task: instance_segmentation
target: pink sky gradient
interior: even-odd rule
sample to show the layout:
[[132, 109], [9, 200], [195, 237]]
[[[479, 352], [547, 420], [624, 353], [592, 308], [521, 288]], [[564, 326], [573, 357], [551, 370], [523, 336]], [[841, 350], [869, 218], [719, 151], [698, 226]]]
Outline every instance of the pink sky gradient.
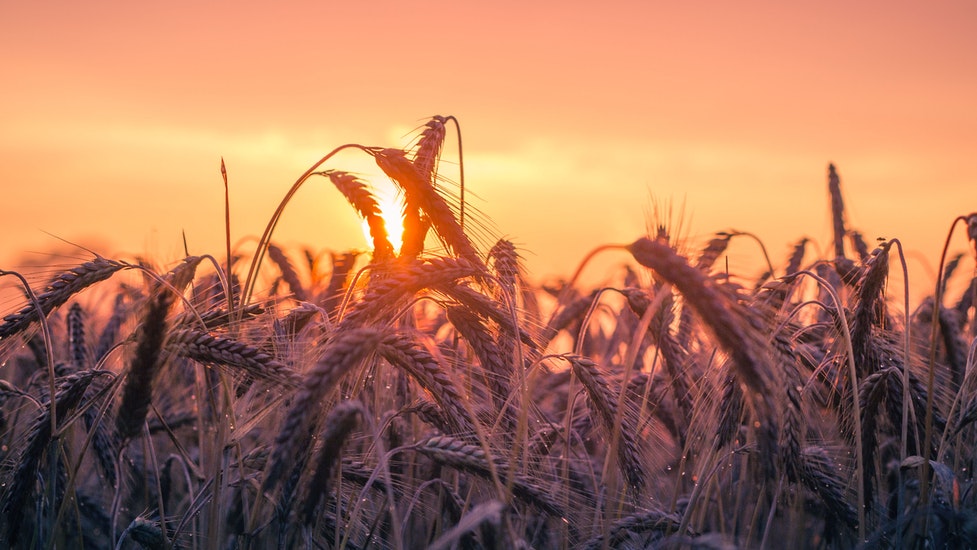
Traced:
[[[822, 2], [806, 7], [779, 2], [490, 2], [298, 2], [268, 6], [254, 2], [81, 3], [7, 2], [0, 9], [0, 174], [5, 198], [0, 219], [0, 269], [17, 269], [29, 251], [46, 252], [59, 245], [52, 235], [93, 245], [105, 256], [148, 255], [164, 263], [181, 258], [184, 231], [192, 253], [223, 254], [223, 189], [218, 168], [223, 157], [230, 173], [234, 239], [258, 235], [293, 180], [326, 152], [343, 143], [404, 147], [409, 133], [433, 114], [456, 115], [464, 132], [466, 183], [499, 235], [518, 242], [535, 276], [568, 275], [589, 249], [605, 242], [630, 242], [643, 233], [653, 199], [685, 206], [685, 236], [700, 244], [714, 231], [734, 228], [759, 234], [778, 263], [800, 237], [809, 236], [826, 252], [830, 238], [826, 174], [828, 161], [838, 165], [852, 225], [868, 237], [900, 238], [908, 251], [934, 265], [952, 218], [977, 210], [977, 15], [976, 3]], [[285, 214], [277, 241], [338, 250], [365, 245], [357, 220], [340, 195], [323, 180], [311, 182]], [[369, 158], [343, 154], [327, 167], [374, 173]], [[758, 272], [746, 241], [730, 249], [730, 262]], [[453, 148], [443, 156], [442, 175], [457, 180]]]

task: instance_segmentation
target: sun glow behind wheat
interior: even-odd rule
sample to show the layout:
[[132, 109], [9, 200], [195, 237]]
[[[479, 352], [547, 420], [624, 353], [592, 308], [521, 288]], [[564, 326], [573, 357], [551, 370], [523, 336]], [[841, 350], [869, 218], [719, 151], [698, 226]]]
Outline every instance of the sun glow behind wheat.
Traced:
[[[403, 196], [391, 185], [374, 188], [374, 193], [387, 233], [388, 239], [394, 249], [399, 251], [403, 242], [404, 220], [404, 207]], [[372, 246], [372, 239], [368, 223], [364, 219], [361, 224], [364, 237], [368, 246]]]

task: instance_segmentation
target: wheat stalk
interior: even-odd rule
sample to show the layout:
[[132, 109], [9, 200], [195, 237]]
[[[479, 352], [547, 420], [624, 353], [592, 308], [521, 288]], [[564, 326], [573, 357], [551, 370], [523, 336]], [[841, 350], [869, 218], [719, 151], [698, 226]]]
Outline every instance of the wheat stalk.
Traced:
[[570, 355], [565, 357], [572, 367], [575, 375], [580, 380], [596, 410], [599, 422], [606, 431], [606, 436], [609, 441], [616, 441], [615, 432], [619, 440], [617, 448], [610, 451], [617, 453], [620, 471], [626, 478], [630, 487], [635, 493], [639, 493], [643, 487], [646, 479], [636, 432], [627, 414], [617, 409], [624, 404], [618, 402], [616, 393], [611, 390], [608, 383], [594, 362], [588, 358]]

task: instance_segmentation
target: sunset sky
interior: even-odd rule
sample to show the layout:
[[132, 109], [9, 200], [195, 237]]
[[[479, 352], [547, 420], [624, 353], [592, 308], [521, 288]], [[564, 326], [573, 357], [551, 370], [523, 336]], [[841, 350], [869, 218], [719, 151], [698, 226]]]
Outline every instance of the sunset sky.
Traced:
[[[850, 223], [869, 239], [899, 237], [917, 265], [924, 256], [934, 266], [952, 219], [977, 208], [977, 2], [816, 2], [807, 7], [781, 2], [472, 2], [366, 2], [2, 2], [0, 13], [0, 174], [4, 198], [0, 215], [0, 269], [15, 269], [60, 246], [61, 237], [113, 257], [149, 256], [165, 263], [182, 258], [182, 232], [192, 253], [224, 254], [223, 187], [218, 166], [223, 156], [230, 178], [233, 239], [257, 236], [294, 179], [329, 150], [348, 142], [400, 148], [432, 114], [456, 115], [463, 128], [467, 188], [496, 233], [516, 241], [536, 278], [569, 274], [590, 248], [606, 242], [630, 242], [642, 234], [654, 203], [672, 203], [686, 237], [700, 244], [714, 231], [734, 228], [759, 234], [779, 264], [797, 240], [808, 235], [827, 253], [830, 231], [826, 176], [829, 161], [840, 169]], [[366, 245], [352, 210], [326, 180], [313, 180], [286, 212], [276, 239], [283, 244], [340, 250]], [[343, 153], [326, 167], [376, 174], [364, 154]], [[456, 141], [451, 137], [440, 169], [446, 178], [457, 180]], [[746, 240], [730, 249], [732, 265], [754, 253]]]

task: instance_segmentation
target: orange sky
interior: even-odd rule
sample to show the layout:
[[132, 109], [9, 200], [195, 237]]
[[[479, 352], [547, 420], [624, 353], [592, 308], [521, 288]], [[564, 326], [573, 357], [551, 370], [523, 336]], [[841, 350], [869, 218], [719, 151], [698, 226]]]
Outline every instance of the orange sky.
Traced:
[[[776, 262], [783, 262], [790, 245], [807, 235], [826, 249], [830, 238], [825, 176], [828, 161], [838, 164], [852, 224], [868, 237], [899, 237], [908, 249], [935, 260], [953, 216], [977, 211], [977, 3], [823, 2], [804, 8], [781, 2], [485, 2], [377, 2], [296, 2], [272, 6], [254, 2], [188, 2], [4, 2], [0, 10], [0, 179], [4, 187], [0, 226], [0, 268], [16, 269], [27, 251], [49, 252], [60, 237], [92, 244], [109, 256], [149, 255], [164, 262], [182, 258], [181, 230], [186, 232], [191, 253], [223, 252], [223, 189], [218, 168], [223, 155], [231, 183], [234, 237], [258, 234], [294, 179], [323, 154], [346, 142], [402, 147], [409, 131], [434, 114], [457, 115], [464, 131], [466, 183], [499, 233], [519, 243], [534, 275], [568, 274], [590, 247], [607, 242], [630, 242], [642, 233], [653, 198], [685, 205], [685, 234], [700, 241], [716, 230], [735, 228], [760, 234]], [[365, 246], [356, 218], [338, 193], [322, 180], [307, 186], [286, 213], [277, 240], [335, 249]], [[351, 152], [327, 166], [338, 169], [371, 170], [370, 160]], [[732, 264], [754, 252], [745, 240], [730, 250]], [[455, 180], [453, 149], [444, 156], [441, 173]]]

